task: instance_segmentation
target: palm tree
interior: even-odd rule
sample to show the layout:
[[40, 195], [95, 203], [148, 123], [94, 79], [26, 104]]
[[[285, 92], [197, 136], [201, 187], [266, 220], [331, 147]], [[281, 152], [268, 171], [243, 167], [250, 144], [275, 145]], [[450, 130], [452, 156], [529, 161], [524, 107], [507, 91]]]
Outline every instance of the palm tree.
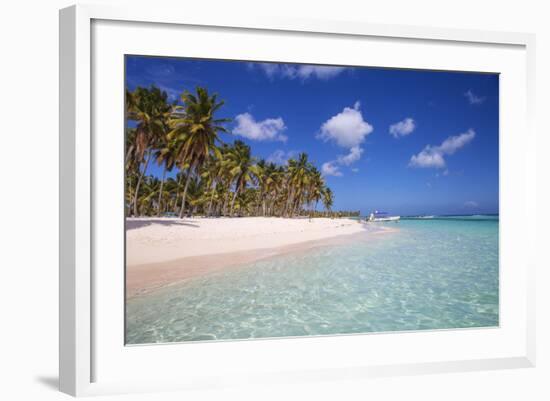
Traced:
[[227, 164], [225, 159], [229, 148], [226, 144], [223, 144], [221, 148], [219, 148], [217, 153], [214, 154], [208, 159], [203, 168], [203, 172], [200, 176], [207, 181], [209, 190], [209, 199], [208, 203], [207, 216], [211, 216], [214, 200], [217, 194], [216, 188], [217, 188], [219, 182], [221, 182], [226, 169]]
[[333, 203], [333, 194], [332, 190], [328, 187], [325, 186], [322, 193], [322, 200], [324, 207], [330, 214]]
[[173, 142], [168, 142], [166, 136], [163, 138], [161, 138], [161, 144], [155, 155], [156, 160], [158, 165], [163, 165], [163, 170], [159, 193], [158, 206], [157, 216], [160, 217], [162, 212], [161, 206], [163, 205], [161, 200], [166, 176], [166, 172], [172, 171], [175, 164], [175, 151], [173, 146]]
[[199, 179], [199, 177], [194, 177], [190, 182], [188, 190], [188, 202], [190, 206], [190, 212], [191, 217], [195, 213], [197, 209], [205, 203], [206, 199], [204, 195], [205, 194], [204, 181]]
[[136, 88], [134, 92], [127, 92], [126, 100], [127, 114], [127, 119], [137, 121], [135, 133], [132, 137], [134, 142], [132, 152], [138, 164], [138, 169], [143, 162], [143, 169], [138, 175], [133, 202], [133, 212], [136, 217], [138, 214], [138, 197], [141, 183], [146, 172], [152, 155], [152, 149], [166, 133], [166, 122], [171, 108], [167, 101], [167, 93], [152, 85], [149, 89], [140, 87]]
[[138, 213], [141, 215], [152, 215], [154, 210], [156, 209], [156, 205], [154, 204], [154, 200], [159, 190], [160, 185], [160, 181], [158, 178], [151, 176], [146, 176], [143, 180], [137, 199], [138, 199]]
[[128, 169], [134, 165], [137, 159], [136, 150], [136, 128], [126, 128], [125, 145], [126, 152], [125, 157], [125, 168]]
[[324, 188], [324, 182], [321, 174], [317, 168], [312, 165], [309, 171], [309, 186], [307, 190], [307, 203], [311, 205], [312, 209], [309, 216], [311, 216], [314, 210], [316, 210], [318, 203], [322, 196], [322, 192]]
[[[125, 146], [126, 151], [125, 160], [125, 167], [128, 167], [128, 165], [131, 161], [136, 159], [136, 129], [134, 128], [126, 127]], [[125, 90], [125, 122], [127, 123], [129, 120], [129, 113], [135, 109], [135, 98], [132, 92], [130, 92], [127, 87]]]
[[137, 181], [139, 165], [135, 150], [135, 144], [136, 130], [133, 128], [126, 128], [126, 140], [125, 173], [126, 196], [125, 207], [126, 215], [129, 216], [131, 215], [134, 197], [134, 193], [133, 189]]
[[179, 190], [180, 184], [176, 179], [170, 177], [165, 180], [163, 191], [163, 203], [165, 211], [175, 211], [177, 203], [177, 195]]
[[234, 183], [234, 191], [230, 207], [230, 215], [233, 217], [235, 201], [239, 193], [245, 189], [246, 185], [254, 179], [256, 171], [254, 164], [254, 160], [251, 156], [250, 147], [241, 141], [237, 140], [229, 150], [227, 154], [227, 162], [230, 174]]
[[285, 184], [287, 180], [287, 176], [288, 172], [286, 167], [280, 166], [271, 174], [273, 181], [271, 188], [272, 188], [272, 200], [270, 210], [270, 215], [276, 215], [280, 216], [284, 215], [284, 207], [286, 204], [285, 200], [289, 193], [288, 188]]
[[265, 216], [265, 206], [266, 186], [266, 182], [268, 178], [267, 174], [268, 163], [264, 159], [260, 159], [253, 167], [254, 174], [258, 183], [258, 195], [256, 203], [256, 215], [260, 215], [260, 210], [262, 210], [262, 215]]
[[[163, 212], [171, 210], [182, 218], [186, 212], [193, 214], [198, 213], [208, 216], [216, 215], [273, 216], [283, 216], [292, 217], [298, 214], [308, 213], [310, 217], [322, 215], [332, 215], [333, 193], [327, 186], [320, 172], [308, 159], [307, 153], [300, 153], [297, 158], [289, 160], [284, 167], [253, 158], [249, 145], [237, 140], [231, 145], [224, 144], [218, 136], [220, 132], [227, 132], [223, 125], [229, 119], [218, 119], [215, 115], [224, 103], [218, 100], [216, 95], [209, 95], [206, 89], [197, 87], [195, 95], [185, 91], [181, 97], [181, 104], [168, 105], [167, 94], [154, 86], [147, 88], [138, 87], [132, 92], [126, 91], [126, 120], [135, 122], [126, 127], [126, 151], [125, 155], [127, 215], [154, 215], [161, 216]], [[146, 175], [152, 156], [163, 169], [161, 177]], [[167, 173], [175, 167], [179, 170], [175, 178], [166, 178]], [[321, 199], [326, 212], [317, 212], [317, 205]], [[342, 212], [341, 215], [355, 215], [360, 212]]]
[[299, 154], [297, 159], [290, 159], [288, 162], [288, 173], [287, 182], [289, 189], [289, 193], [283, 214], [292, 217], [297, 209], [301, 204], [303, 192], [308, 182], [308, 171], [310, 167], [307, 154], [303, 152]]
[[219, 141], [218, 132], [227, 132], [222, 124], [229, 121], [228, 119], [217, 119], [213, 116], [225, 102], [218, 101], [216, 94], [210, 96], [205, 88], [197, 87], [196, 96], [188, 92], [184, 92], [181, 97], [184, 106], [178, 106], [172, 116], [170, 123], [172, 129], [167, 138], [173, 142], [176, 163], [182, 171], [188, 164], [186, 182], [184, 187], [181, 207], [179, 215], [182, 219], [184, 214], [188, 187], [191, 179], [198, 169], [200, 169], [211, 153], [218, 151], [215, 143]]

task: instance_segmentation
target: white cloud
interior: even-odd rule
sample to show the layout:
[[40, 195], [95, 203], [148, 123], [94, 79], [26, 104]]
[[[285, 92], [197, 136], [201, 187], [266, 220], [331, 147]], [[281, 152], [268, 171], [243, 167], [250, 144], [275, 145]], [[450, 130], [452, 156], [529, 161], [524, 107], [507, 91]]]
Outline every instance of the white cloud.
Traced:
[[324, 176], [342, 176], [342, 174], [339, 169], [339, 168], [334, 161], [329, 161], [331, 162], [326, 162], [322, 164], [321, 171]]
[[470, 129], [466, 132], [455, 136], [448, 137], [439, 147], [443, 153], [451, 155], [464, 146], [472, 140], [473, 140], [476, 135], [474, 129]]
[[477, 202], [469, 200], [471, 201], [465, 201], [464, 206], [466, 208], [476, 208], [480, 205]]
[[287, 164], [288, 160], [296, 156], [298, 152], [294, 151], [290, 151], [286, 152], [283, 150], [277, 150], [267, 157], [266, 161], [270, 163], [274, 163], [276, 164], [283, 165]]
[[473, 105], [476, 104], [480, 104], [484, 102], [486, 98], [484, 97], [479, 96], [473, 93], [473, 92], [470, 88], [468, 91], [464, 93], [464, 96], [468, 99], [469, 103]]
[[351, 171], [355, 173], [359, 172], [359, 169], [357, 168], [351, 168]]
[[297, 68], [297, 75], [302, 79], [307, 79], [313, 77], [324, 80], [332, 78], [338, 75], [345, 70], [345, 67], [324, 66], [304, 65]]
[[444, 157], [446, 155], [451, 155], [473, 140], [476, 135], [474, 129], [469, 129], [467, 132], [454, 136], [449, 137], [438, 146], [427, 145], [420, 153], [411, 157], [409, 164], [410, 167], [433, 168], [446, 168], [446, 163]]
[[[341, 155], [335, 160], [327, 162], [327, 172], [329, 167], [336, 168], [339, 176], [343, 174], [337, 169], [338, 165], [349, 166], [360, 159], [363, 151], [360, 145], [364, 140], [373, 130], [373, 126], [364, 120], [363, 116], [360, 110], [360, 101], [355, 101], [353, 108], [346, 107], [339, 113], [327, 120], [321, 127], [316, 137], [326, 142], [330, 141], [335, 143], [340, 147], [347, 149], [349, 153], [345, 155]], [[325, 174], [328, 175], [336, 175], [334, 174]]]
[[395, 138], [400, 138], [398, 137], [406, 136], [412, 133], [416, 127], [415, 122], [412, 118], [406, 118], [401, 121], [394, 124], [390, 125], [389, 129], [389, 133]]
[[257, 65], [267, 76], [271, 78], [274, 77], [277, 73], [279, 69], [279, 65], [275, 63], [249, 63], [248, 66], [249, 66], [249, 70], [254, 70]]
[[363, 149], [358, 146], [355, 146], [350, 149], [350, 153], [344, 156], [339, 156], [337, 160], [340, 164], [348, 166], [356, 161], [360, 159], [362, 152], [363, 154]]
[[373, 127], [368, 122], [364, 120], [361, 112], [359, 109], [360, 103], [356, 102], [353, 108], [345, 107], [342, 112], [337, 114], [322, 124], [320, 131], [317, 137], [325, 141], [334, 141], [339, 146], [350, 149], [357, 146], [364, 141], [364, 138], [373, 131]]
[[247, 112], [236, 116], [235, 118], [237, 125], [233, 130], [234, 134], [239, 135], [252, 140], [265, 141], [279, 141], [286, 142], [288, 137], [281, 133], [287, 129], [282, 118], [269, 118], [262, 121], [256, 121], [252, 115]]
[[290, 79], [297, 79], [306, 80], [311, 78], [315, 78], [323, 80], [327, 80], [336, 76], [343, 72], [347, 67], [325, 66], [307, 65], [279, 64], [281, 63], [259, 63], [255, 64], [248, 64], [252, 69], [256, 65], [271, 79], [278, 77]]
[[432, 152], [430, 147], [428, 146], [421, 152], [417, 155], [412, 155], [409, 165], [415, 167], [429, 167], [442, 168], [446, 166], [445, 161], [442, 154], [436, 152]]

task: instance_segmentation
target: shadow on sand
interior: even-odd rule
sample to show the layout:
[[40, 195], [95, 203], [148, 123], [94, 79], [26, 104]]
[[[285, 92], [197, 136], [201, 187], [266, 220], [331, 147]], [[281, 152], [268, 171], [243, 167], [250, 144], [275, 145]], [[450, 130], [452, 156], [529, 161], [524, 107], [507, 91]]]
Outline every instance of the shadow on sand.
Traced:
[[126, 220], [126, 230], [130, 230], [145, 227], [153, 224], [157, 224], [167, 226], [185, 226], [197, 228], [201, 226], [193, 222], [188, 221], [184, 220], [168, 219], [158, 218], [151, 218], [153, 219], [135, 220]]

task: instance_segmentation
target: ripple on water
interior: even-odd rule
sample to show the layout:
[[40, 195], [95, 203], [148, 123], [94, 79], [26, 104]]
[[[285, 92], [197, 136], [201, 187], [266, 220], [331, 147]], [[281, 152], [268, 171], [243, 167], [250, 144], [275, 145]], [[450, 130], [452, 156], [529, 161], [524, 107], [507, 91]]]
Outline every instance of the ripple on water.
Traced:
[[198, 278], [132, 299], [127, 304], [127, 343], [131, 344], [333, 334], [495, 326], [499, 325], [498, 236], [498, 221], [404, 221], [399, 223], [400, 231], [367, 241], [359, 239], [350, 243], [312, 249], [307, 252], [289, 254], [255, 262], [237, 269]]

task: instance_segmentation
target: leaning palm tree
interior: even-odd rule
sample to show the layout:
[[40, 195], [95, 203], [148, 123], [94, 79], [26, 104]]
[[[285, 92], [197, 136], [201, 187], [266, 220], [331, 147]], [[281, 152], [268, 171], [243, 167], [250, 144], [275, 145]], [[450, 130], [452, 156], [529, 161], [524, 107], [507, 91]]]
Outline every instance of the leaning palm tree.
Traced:
[[133, 202], [133, 212], [136, 217], [138, 214], [138, 195], [143, 178], [146, 174], [154, 146], [158, 143], [159, 139], [166, 135], [166, 123], [171, 107], [167, 102], [167, 93], [152, 85], [149, 89], [145, 88], [139, 87], [132, 92], [127, 92], [127, 118], [137, 122], [133, 139], [133, 154], [137, 161], [138, 167], [143, 163], [143, 168], [139, 174], [137, 180]]
[[211, 154], [217, 152], [216, 144], [219, 140], [218, 133], [227, 131], [222, 124], [231, 120], [225, 119], [216, 119], [214, 115], [225, 102], [218, 100], [216, 94], [210, 96], [205, 88], [197, 87], [196, 96], [188, 92], [184, 92], [180, 98], [184, 106], [177, 106], [170, 121], [170, 126], [173, 130], [167, 135], [175, 150], [175, 161], [179, 168], [183, 170], [187, 164], [187, 174], [186, 181], [183, 191], [182, 201], [179, 216], [183, 218], [185, 209], [187, 192], [191, 179], [202, 166]]

